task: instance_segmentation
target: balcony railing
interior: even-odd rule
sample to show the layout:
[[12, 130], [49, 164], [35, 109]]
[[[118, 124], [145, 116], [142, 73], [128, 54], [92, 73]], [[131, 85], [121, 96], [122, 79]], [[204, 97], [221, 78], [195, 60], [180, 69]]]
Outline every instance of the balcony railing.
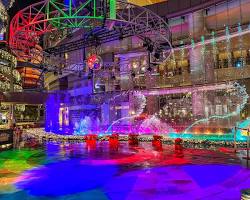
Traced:
[[[180, 75], [167, 76], [165, 75], [153, 75], [149, 82], [144, 76], [138, 77], [136, 82], [134, 84], [139, 87], [140, 86], [144, 86], [146, 89], [148, 84], [151, 88], [172, 87], [176, 87], [180, 86], [191, 85], [192, 83], [192, 78], [190, 73], [186, 71], [185, 71]], [[239, 68], [234, 67], [224, 68], [214, 69], [214, 82], [218, 82], [231, 81], [245, 79], [250, 78], [250, 65], [247, 65], [247, 66]], [[205, 77], [204, 79], [204, 83], [206, 83]]]

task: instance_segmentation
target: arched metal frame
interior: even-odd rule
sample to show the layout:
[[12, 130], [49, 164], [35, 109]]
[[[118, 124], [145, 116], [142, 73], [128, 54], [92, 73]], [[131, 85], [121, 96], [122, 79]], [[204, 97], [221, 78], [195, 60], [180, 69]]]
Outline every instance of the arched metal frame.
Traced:
[[[14, 53], [19, 57], [30, 59], [36, 55], [35, 47], [39, 43], [41, 36], [45, 34], [61, 28], [83, 28], [85, 33], [83, 39], [70, 43], [47, 49], [44, 53], [42, 63], [48, 63], [47, 59], [64, 52], [77, 50], [86, 47], [96, 46], [96, 45], [133, 36], [136, 36], [153, 46], [152, 54], [157, 51], [166, 52], [158, 60], [158, 62], [164, 62], [168, 57], [171, 51], [171, 36], [169, 27], [165, 20], [153, 12], [145, 8], [130, 4], [121, 0], [85, 0], [79, 1], [75, 4], [70, 0], [68, 5], [63, 4], [55, 0], [45, 0], [27, 7], [17, 13], [12, 20], [10, 24], [10, 39], [9, 44]], [[58, 64], [50, 64], [50, 66], [55, 66]]]

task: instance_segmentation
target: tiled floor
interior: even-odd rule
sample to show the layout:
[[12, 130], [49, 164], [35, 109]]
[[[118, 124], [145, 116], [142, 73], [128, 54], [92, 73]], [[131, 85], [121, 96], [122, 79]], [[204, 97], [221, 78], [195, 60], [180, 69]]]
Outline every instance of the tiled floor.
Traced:
[[130, 147], [125, 143], [120, 144], [118, 149], [110, 148], [108, 144], [104, 142], [90, 148], [84, 144], [62, 145], [48, 144], [41, 148], [35, 149], [26, 149], [5, 151], [0, 153], [0, 199], [34, 200], [38, 199], [45, 200], [51, 199], [55, 200], [59, 199], [76, 200], [74, 199], [95, 200], [109, 199], [120, 200], [134, 200], [187, 199], [211, 199], [215, 200], [232, 199], [240, 199], [240, 189], [250, 188], [250, 170], [242, 167], [238, 158], [233, 154], [217, 151], [188, 149], [184, 150], [184, 158], [175, 158], [173, 147], [164, 145], [162, 150], [158, 151], [151, 147], [151, 143], [142, 143], [137, 147]]

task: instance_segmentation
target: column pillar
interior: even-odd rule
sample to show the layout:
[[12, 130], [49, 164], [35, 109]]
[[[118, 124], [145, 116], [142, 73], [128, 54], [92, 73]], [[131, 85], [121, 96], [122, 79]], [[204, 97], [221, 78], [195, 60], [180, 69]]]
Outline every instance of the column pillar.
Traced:
[[[152, 96], [147, 96], [147, 110], [149, 115], [152, 115], [156, 113], [157, 111], [158, 113], [159, 105], [158, 96], [156, 95]], [[153, 77], [149, 71], [148, 73], [147, 71], [145, 81], [146, 85], [146, 89], [148, 90], [153, 88], [152, 87], [156, 84], [156, 81], [155, 77]]]
[[[204, 44], [199, 46], [195, 46], [194, 48], [190, 48], [189, 53], [190, 66], [191, 76], [191, 80], [193, 85], [199, 84], [212, 83], [214, 82], [214, 69], [213, 56], [211, 51], [207, 51], [207, 47], [204, 42]], [[196, 42], [194, 43], [201, 42], [206, 38], [202, 38], [206, 32], [205, 22], [204, 17], [203, 11], [200, 11], [192, 13], [188, 16], [189, 31], [190, 37]], [[203, 91], [196, 91], [192, 93], [192, 108], [194, 117], [199, 118], [205, 116], [205, 105], [206, 101], [204, 99], [206, 96]], [[209, 100], [213, 102], [210, 96]]]
[[[208, 50], [206, 45], [205, 44], [203, 45], [197, 46], [189, 50], [189, 56], [191, 73], [192, 81], [193, 84], [212, 83], [214, 82], [214, 63], [212, 50]], [[202, 38], [200, 37], [204, 36], [207, 31], [205, 25], [205, 23], [203, 11], [197, 11], [199, 12], [191, 13], [188, 17], [189, 27], [189, 31], [190, 37], [194, 39], [195, 43], [200, 42], [202, 42]]]
[[[195, 84], [199, 84], [204, 83], [205, 79], [205, 69], [204, 62], [202, 54], [203, 46], [201, 45], [199, 46], [195, 46], [194, 48], [190, 48], [189, 53], [190, 66], [192, 83]], [[204, 20], [203, 11], [199, 11], [194, 13], [189, 14], [188, 18], [189, 30], [190, 37], [195, 41], [196, 44], [197, 40], [199, 43], [201, 40], [201, 36], [204, 35], [205, 31], [205, 27]]]
[[[190, 49], [189, 52], [190, 67], [191, 75], [191, 80], [193, 85], [200, 84], [204, 83], [205, 77], [204, 78], [205, 72], [205, 70], [203, 65], [202, 54], [202, 46], [197, 46], [195, 47]], [[200, 41], [201, 36], [202, 36], [205, 31], [203, 20], [203, 12], [201, 11], [197, 11], [199, 12], [191, 13], [188, 17], [189, 29], [190, 37], [195, 41]], [[204, 96], [202, 92], [200, 92], [196, 91], [192, 93], [192, 109], [193, 115], [195, 118], [204, 116], [205, 112], [204, 107]]]

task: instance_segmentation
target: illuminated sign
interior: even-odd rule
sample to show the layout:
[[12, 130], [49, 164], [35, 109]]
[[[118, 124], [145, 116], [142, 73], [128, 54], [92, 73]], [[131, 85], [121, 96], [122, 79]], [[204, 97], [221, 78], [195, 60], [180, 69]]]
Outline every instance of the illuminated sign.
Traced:
[[90, 69], [95, 70], [99, 70], [103, 65], [103, 61], [101, 57], [95, 54], [91, 55], [87, 58], [87, 67]]

